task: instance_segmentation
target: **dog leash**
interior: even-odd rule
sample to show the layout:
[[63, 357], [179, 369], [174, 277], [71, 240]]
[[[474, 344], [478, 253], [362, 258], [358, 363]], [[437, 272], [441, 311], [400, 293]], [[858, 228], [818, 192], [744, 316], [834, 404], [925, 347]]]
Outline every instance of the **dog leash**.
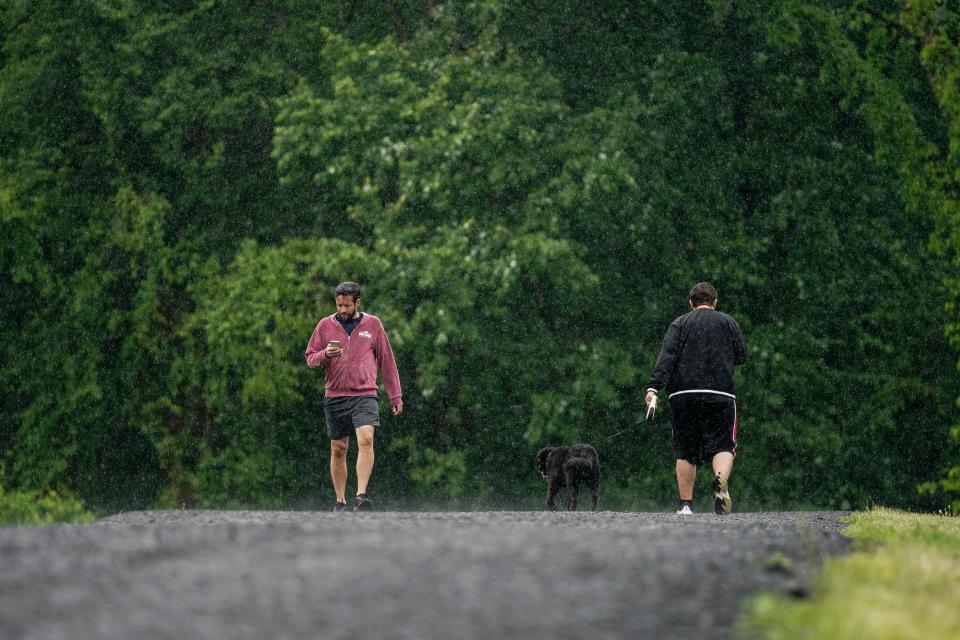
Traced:
[[[657, 405], [657, 398], [655, 395], [647, 411], [645, 421], [651, 421], [655, 417]], [[608, 440], [618, 436], [633, 428], [635, 425], [632, 424], [604, 438]]]
[[605, 440], [608, 440], [618, 436], [632, 429], [634, 425], [628, 425], [628, 426], [610, 435], [605, 437]]

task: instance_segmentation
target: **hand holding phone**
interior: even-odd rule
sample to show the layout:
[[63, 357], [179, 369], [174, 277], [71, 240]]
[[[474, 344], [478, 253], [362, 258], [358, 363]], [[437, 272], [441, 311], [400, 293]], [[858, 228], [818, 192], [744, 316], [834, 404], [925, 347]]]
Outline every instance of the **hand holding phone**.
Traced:
[[328, 358], [334, 358], [339, 357], [342, 353], [342, 349], [341, 344], [339, 340], [331, 340], [325, 350], [325, 353]]

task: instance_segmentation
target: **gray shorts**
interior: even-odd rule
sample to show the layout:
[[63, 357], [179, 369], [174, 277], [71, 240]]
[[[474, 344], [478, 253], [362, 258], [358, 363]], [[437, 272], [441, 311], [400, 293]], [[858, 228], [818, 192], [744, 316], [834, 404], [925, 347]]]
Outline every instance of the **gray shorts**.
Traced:
[[354, 434], [356, 428], [367, 425], [376, 427], [380, 426], [379, 415], [379, 408], [376, 396], [345, 396], [343, 397], [328, 397], [324, 399], [324, 405], [327, 434], [331, 440], [337, 440], [348, 437]]

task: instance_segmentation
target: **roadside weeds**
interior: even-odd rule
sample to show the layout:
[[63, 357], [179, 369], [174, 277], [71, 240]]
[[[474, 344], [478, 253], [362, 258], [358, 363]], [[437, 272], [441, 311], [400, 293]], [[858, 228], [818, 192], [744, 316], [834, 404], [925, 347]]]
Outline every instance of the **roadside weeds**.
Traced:
[[810, 598], [795, 598], [766, 594], [748, 599], [737, 627], [737, 637], [744, 639], [762, 638], [772, 640], [803, 638], [869, 638], [876, 640], [956, 637], [960, 626], [960, 571], [960, 517], [915, 514], [880, 508], [871, 511], [851, 514], [845, 535], [854, 539], [855, 552], [848, 556], [827, 559], [821, 574], [814, 579]]

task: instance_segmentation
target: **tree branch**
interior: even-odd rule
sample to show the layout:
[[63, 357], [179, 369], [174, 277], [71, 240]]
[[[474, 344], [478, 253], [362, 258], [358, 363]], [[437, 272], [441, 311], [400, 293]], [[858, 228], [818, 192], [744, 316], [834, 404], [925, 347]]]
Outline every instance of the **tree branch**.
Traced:
[[888, 15], [882, 11], [869, 5], [861, 3], [857, 5], [858, 9], [866, 13], [895, 30], [901, 35], [915, 41], [919, 40], [917, 36], [906, 26]]
[[409, 37], [406, 22], [402, 13], [399, 9], [395, 0], [390, 0], [388, 2], [395, 26], [397, 39], [401, 43], [407, 41]]

